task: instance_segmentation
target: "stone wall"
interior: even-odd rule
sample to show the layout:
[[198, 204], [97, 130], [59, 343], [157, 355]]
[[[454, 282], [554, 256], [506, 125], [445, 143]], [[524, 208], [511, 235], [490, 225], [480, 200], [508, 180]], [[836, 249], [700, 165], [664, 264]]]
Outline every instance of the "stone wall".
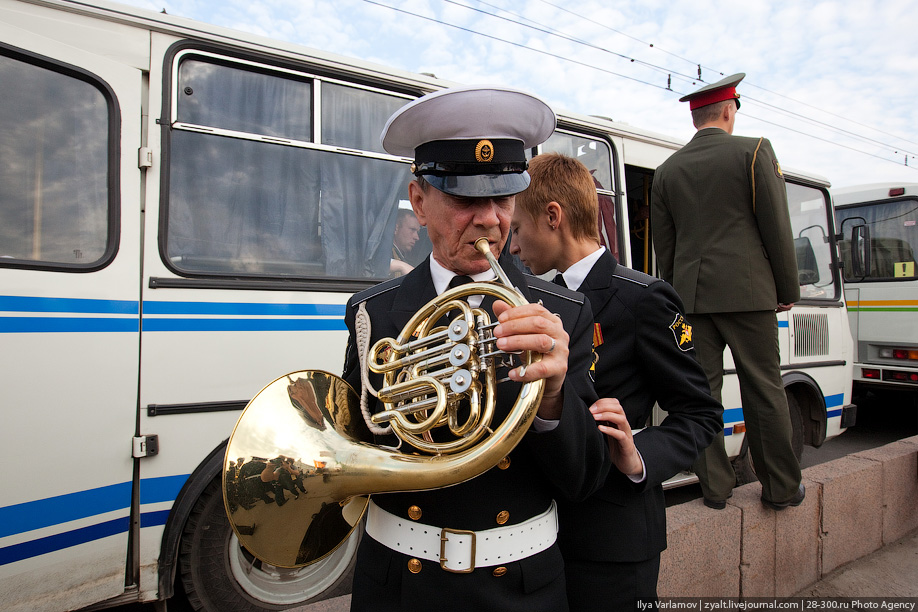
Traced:
[[724, 510], [708, 509], [700, 499], [668, 508], [668, 548], [662, 555], [658, 592], [661, 597], [780, 597], [792, 595], [839, 567], [889, 544], [918, 528], [918, 436], [804, 469], [803, 474], [807, 495], [802, 505], [778, 512], [765, 508], [760, 501], [761, 486], [756, 482], [737, 488]]

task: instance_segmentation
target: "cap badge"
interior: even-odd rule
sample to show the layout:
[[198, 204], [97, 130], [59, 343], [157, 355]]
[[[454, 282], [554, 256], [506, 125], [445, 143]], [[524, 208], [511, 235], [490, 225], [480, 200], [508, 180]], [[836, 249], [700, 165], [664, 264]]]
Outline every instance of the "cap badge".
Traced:
[[475, 153], [476, 160], [479, 162], [491, 162], [494, 157], [494, 148], [492, 142], [486, 139], [478, 142], [476, 146]]

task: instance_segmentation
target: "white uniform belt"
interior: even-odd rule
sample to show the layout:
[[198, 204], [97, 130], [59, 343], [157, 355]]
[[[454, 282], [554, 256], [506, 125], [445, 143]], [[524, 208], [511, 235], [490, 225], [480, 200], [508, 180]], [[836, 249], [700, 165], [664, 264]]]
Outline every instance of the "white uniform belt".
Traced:
[[370, 499], [365, 532], [386, 547], [409, 556], [438, 562], [444, 570], [461, 573], [471, 572], [476, 568], [494, 566], [520, 560], [548, 549], [556, 540], [558, 528], [556, 505], [554, 500], [545, 512], [522, 523], [475, 532], [428, 525], [399, 517], [380, 508]]

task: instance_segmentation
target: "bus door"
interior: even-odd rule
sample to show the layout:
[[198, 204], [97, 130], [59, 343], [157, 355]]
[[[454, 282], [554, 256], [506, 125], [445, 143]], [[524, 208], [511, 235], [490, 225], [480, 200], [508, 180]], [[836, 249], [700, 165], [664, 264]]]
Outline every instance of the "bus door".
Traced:
[[[778, 314], [779, 330], [782, 336], [781, 358], [786, 390], [792, 419], [795, 423], [795, 447], [801, 450], [803, 443], [818, 447], [826, 438], [838, 434], [853, 414], [847, 403], [850, 399], [852, 342], [839, 278], [833, 216], [826, 187], [798, 183], [789, 178], [786, 184], [792, 231], [795, 245], [801, 299], [789, 312]], [[799, 429], [803, 437], [796, 435]]]
[[75, 46], [80, 39], [102, 45], [105, 37], [60, 19], [47, 19], [3, 6], [0, 10], [0, 161], [0, 385], [0, 457], [4, 466], [0, 480], [0, 600], [5, 610], [71, 610], [119, 595], [131, 581], [128, 563], [139, 348], [139, 282], [140, 223], [138, 151], [140, 146], [142, 70], [112, 61], [115, 53], [95, 54]]

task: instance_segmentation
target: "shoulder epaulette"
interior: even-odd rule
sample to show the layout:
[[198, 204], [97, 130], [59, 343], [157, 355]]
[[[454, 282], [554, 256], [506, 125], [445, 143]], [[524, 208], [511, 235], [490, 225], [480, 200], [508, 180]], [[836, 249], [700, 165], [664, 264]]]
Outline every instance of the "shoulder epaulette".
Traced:
[[354, 306], [374, 298], [391, 290], [399, 287], [404, 277], [399, 277], [381, 283], [357, 293], [352, 297], [350, 302]]
[[646, 287], [656, 282], [659, 282], [661, 279], [654, 277], [619, 264], [616, 268], [613, 274], [613, 277]]
[[525, 274], [527, 283], [531, 291], [549, 294], [578, 304], [584, 304], [584, 299], [583, 294], [542, 279], [536, 276]]

